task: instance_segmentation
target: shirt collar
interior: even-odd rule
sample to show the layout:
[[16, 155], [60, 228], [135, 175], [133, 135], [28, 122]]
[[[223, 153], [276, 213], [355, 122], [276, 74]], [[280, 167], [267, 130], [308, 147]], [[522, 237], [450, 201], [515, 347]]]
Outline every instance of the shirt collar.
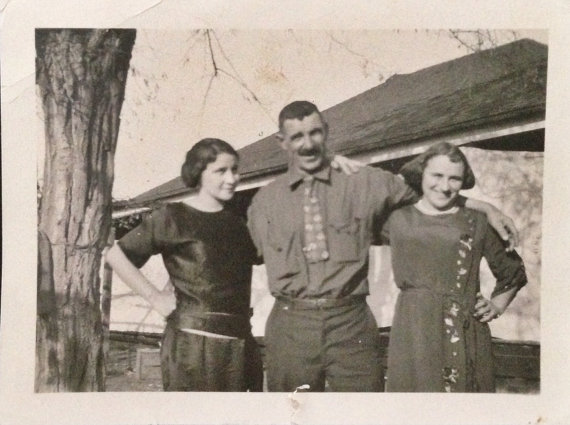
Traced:
[[331, 169], [330, 164], [326, 164], [322, 169], [317, 172], [313, 174], [308, 174], [301, 171], [296, 168], [288, 168], [288, 182], [291, 189], [295, 189], [296, 186], [307, 177], [310, 176], [314, 177], [315, 179], [326, 183], [330, 182], [331, 174]]

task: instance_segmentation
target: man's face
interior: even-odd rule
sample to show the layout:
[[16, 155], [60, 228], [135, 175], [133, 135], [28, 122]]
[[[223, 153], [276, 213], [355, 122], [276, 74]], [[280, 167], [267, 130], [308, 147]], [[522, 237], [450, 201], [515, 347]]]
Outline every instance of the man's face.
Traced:
[[297, 168], [300, 171], [311, 174], [318, 171], [324, 165], [326, 158], [326, 150], [327, 126], [316, 111], [300, 120], [298, 119], [288, 119], [284, 121], [281, 129], [278, 135], [282, 148], [288, 152], [289, 158], [289, 166]]

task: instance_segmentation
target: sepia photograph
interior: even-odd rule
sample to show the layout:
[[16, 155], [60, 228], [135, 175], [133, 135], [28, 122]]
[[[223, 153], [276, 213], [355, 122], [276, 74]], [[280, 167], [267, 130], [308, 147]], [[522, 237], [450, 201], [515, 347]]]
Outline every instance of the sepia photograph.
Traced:
[[[39, 274], [36, 391], [135, 390], [202, 391], [292, 391], [306, 384], [311, 391], [445, 391], [493, 392], [498, 377], [502, 393], [539, 391], [542, 182], [548, 48], [546, 31], [449, 30], [383, 31], [225, 31], [206, 29], [183, 32], [140, 30], [40, 29], [36, 31], [37, 79], [46, 133], [43, 173], [39, 175]], [[466, 208], [471, 199], [487, 202], [497, 219], [506, 235], [520, 240], [519, 252], [502, 243], [488, 216], [470, 230], [467, 222], [455, 223], [459, 190], [468, 188]], [[412, 214], [438, 215], [437, 221], [420, 215], [414, 234], [405, 234], [389, 216], [385, 248], [370, 248], [381, 243], [382, 221], [398, 207]], [[337, 171], [340, 186], [337, 191], [328, 158], [336, 155], [358, 160], [363, 169]], [[305, 203], [292, 182], [309, 176], [327, 184]], [[403, 171], [419, 153], [425, 155], [417, 179]], [[427, 172], [440, 156], [443, 164], [426, 196]], [[397, 343], [389, 344], [395, 311], [399, 318]], [[399, 53], [413, 49], [424, 52], [412, 63]], [[221, 177], [205, 185], [210, 170]], [[347, 329], [358, 325], [362, 328], [345, 339]], [[313, 103], [299, 96], [315, 92]], [[392, 177], [402, 173], [405, 184]]]
[[[11, 280], [12, 254], [5, 256], [2, 290], [2, 393], [11, 398], [24, 393], [33, 409], [2, 403], [10, 423], [46, 423], [35, 409], [48, 400], [70, 415], [54, 416], [54, 423], [73, 423], [73, 410], [99, 423], [369, 423], [380, 417], [401, 423], [498, 423], [528, 417], [527, 423], [540, 423], [550, 412], [541, 408], [548, 393], [565, 397], [551, 366], [559, 363], [556, 333], [552, 334], [554, 292], [544, 289], [558, 278], [542, 266], [556, 263], [543, 241], [543, 229], [552, 230], [554, 214], [546, 206], [548, 199], [564, 202], [564, 193], [548, 192], [549, 159], [556, 127], [548, 124], [559, 113], [551, 99], [552, 51], [560, 53], [560, 37], [546, 20], [543, 25], [433, 26], [375, 28], [218, 26], [207, 20], [183, 27], [137, 24], [136, 19], [116, 25], [35, 24], [27, 36], [29, 75], [2, 86], [2, 122], [12, 142], [15, 128], [25, 128], [26, 174], [20, 240], [26, 246], [21, 279], [25, 294]], [[475, 409], [481, 396], [491, 408], [480, 416], [445, 414], [447, 408]], [[27, 113], [18, 118], [5, 112], [25, 97]], [[425, 417], [404, 407], [418, 402], [430, 411]], [[563, 423], [568, 411], [553, 411], [552, 423]], [[13, 370], [19, 350], [23, 374], [16, 378]], [[508, 400], [513, 408], [493, 415]], [[4, 218], [4, 239], [12, 225]], [[121, 406], [132, 401], [136, 406], [126, 412]], [[15, 182], [3, 178], [3, 189]]]

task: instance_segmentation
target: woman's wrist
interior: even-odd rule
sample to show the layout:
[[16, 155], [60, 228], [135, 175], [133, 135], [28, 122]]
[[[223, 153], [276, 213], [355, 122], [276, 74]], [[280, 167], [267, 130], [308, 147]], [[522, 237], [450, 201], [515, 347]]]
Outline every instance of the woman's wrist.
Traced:
[[148, 281], [144, 288], [144, 293], [140, 295], [147, 300], [151, 305], [155, 304], [160, 295], [160, 293], [156, 287], [149, 282]]
[[498, 318], [503, 314], [506, 309], [506, 307], [501, 306], [496, 304], [496, 303], [491, 300], [490, 299], [494, 313], [493, 317], [494, 319]]

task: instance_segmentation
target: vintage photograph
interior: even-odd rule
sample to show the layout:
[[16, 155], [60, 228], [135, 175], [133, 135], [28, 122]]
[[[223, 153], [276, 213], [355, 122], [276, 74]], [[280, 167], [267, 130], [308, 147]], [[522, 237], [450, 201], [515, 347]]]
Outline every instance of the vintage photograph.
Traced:
[[38, 138], [38, 263], [35, 392], [382, 392], [413, 393], [434, 392], [539, 394], [541, 386], [540, 359], [541, 248], [548, 42], [547, 29], [333, 30], [232, 30], [209, 28], [188, 30], [39, 28], [35, 30], [37, 120], [44, 136]]
[[526, 0], [443, 2], [429, 6], [414, 0], [242, 2], [188, 0], [52, 1], [0, 1], [2, 168], [2, 275], [0, 321], [0, 416], [2, 424], [277, 424], [528, 425], [568, 423], [569, 341], [566, 335], [569, 263], [564, 258], [570, 233], [567, 136], [570, 123], [567, 112], [570, 34], [567, 24], [570, 10], [555, 2], [539, 6]]

